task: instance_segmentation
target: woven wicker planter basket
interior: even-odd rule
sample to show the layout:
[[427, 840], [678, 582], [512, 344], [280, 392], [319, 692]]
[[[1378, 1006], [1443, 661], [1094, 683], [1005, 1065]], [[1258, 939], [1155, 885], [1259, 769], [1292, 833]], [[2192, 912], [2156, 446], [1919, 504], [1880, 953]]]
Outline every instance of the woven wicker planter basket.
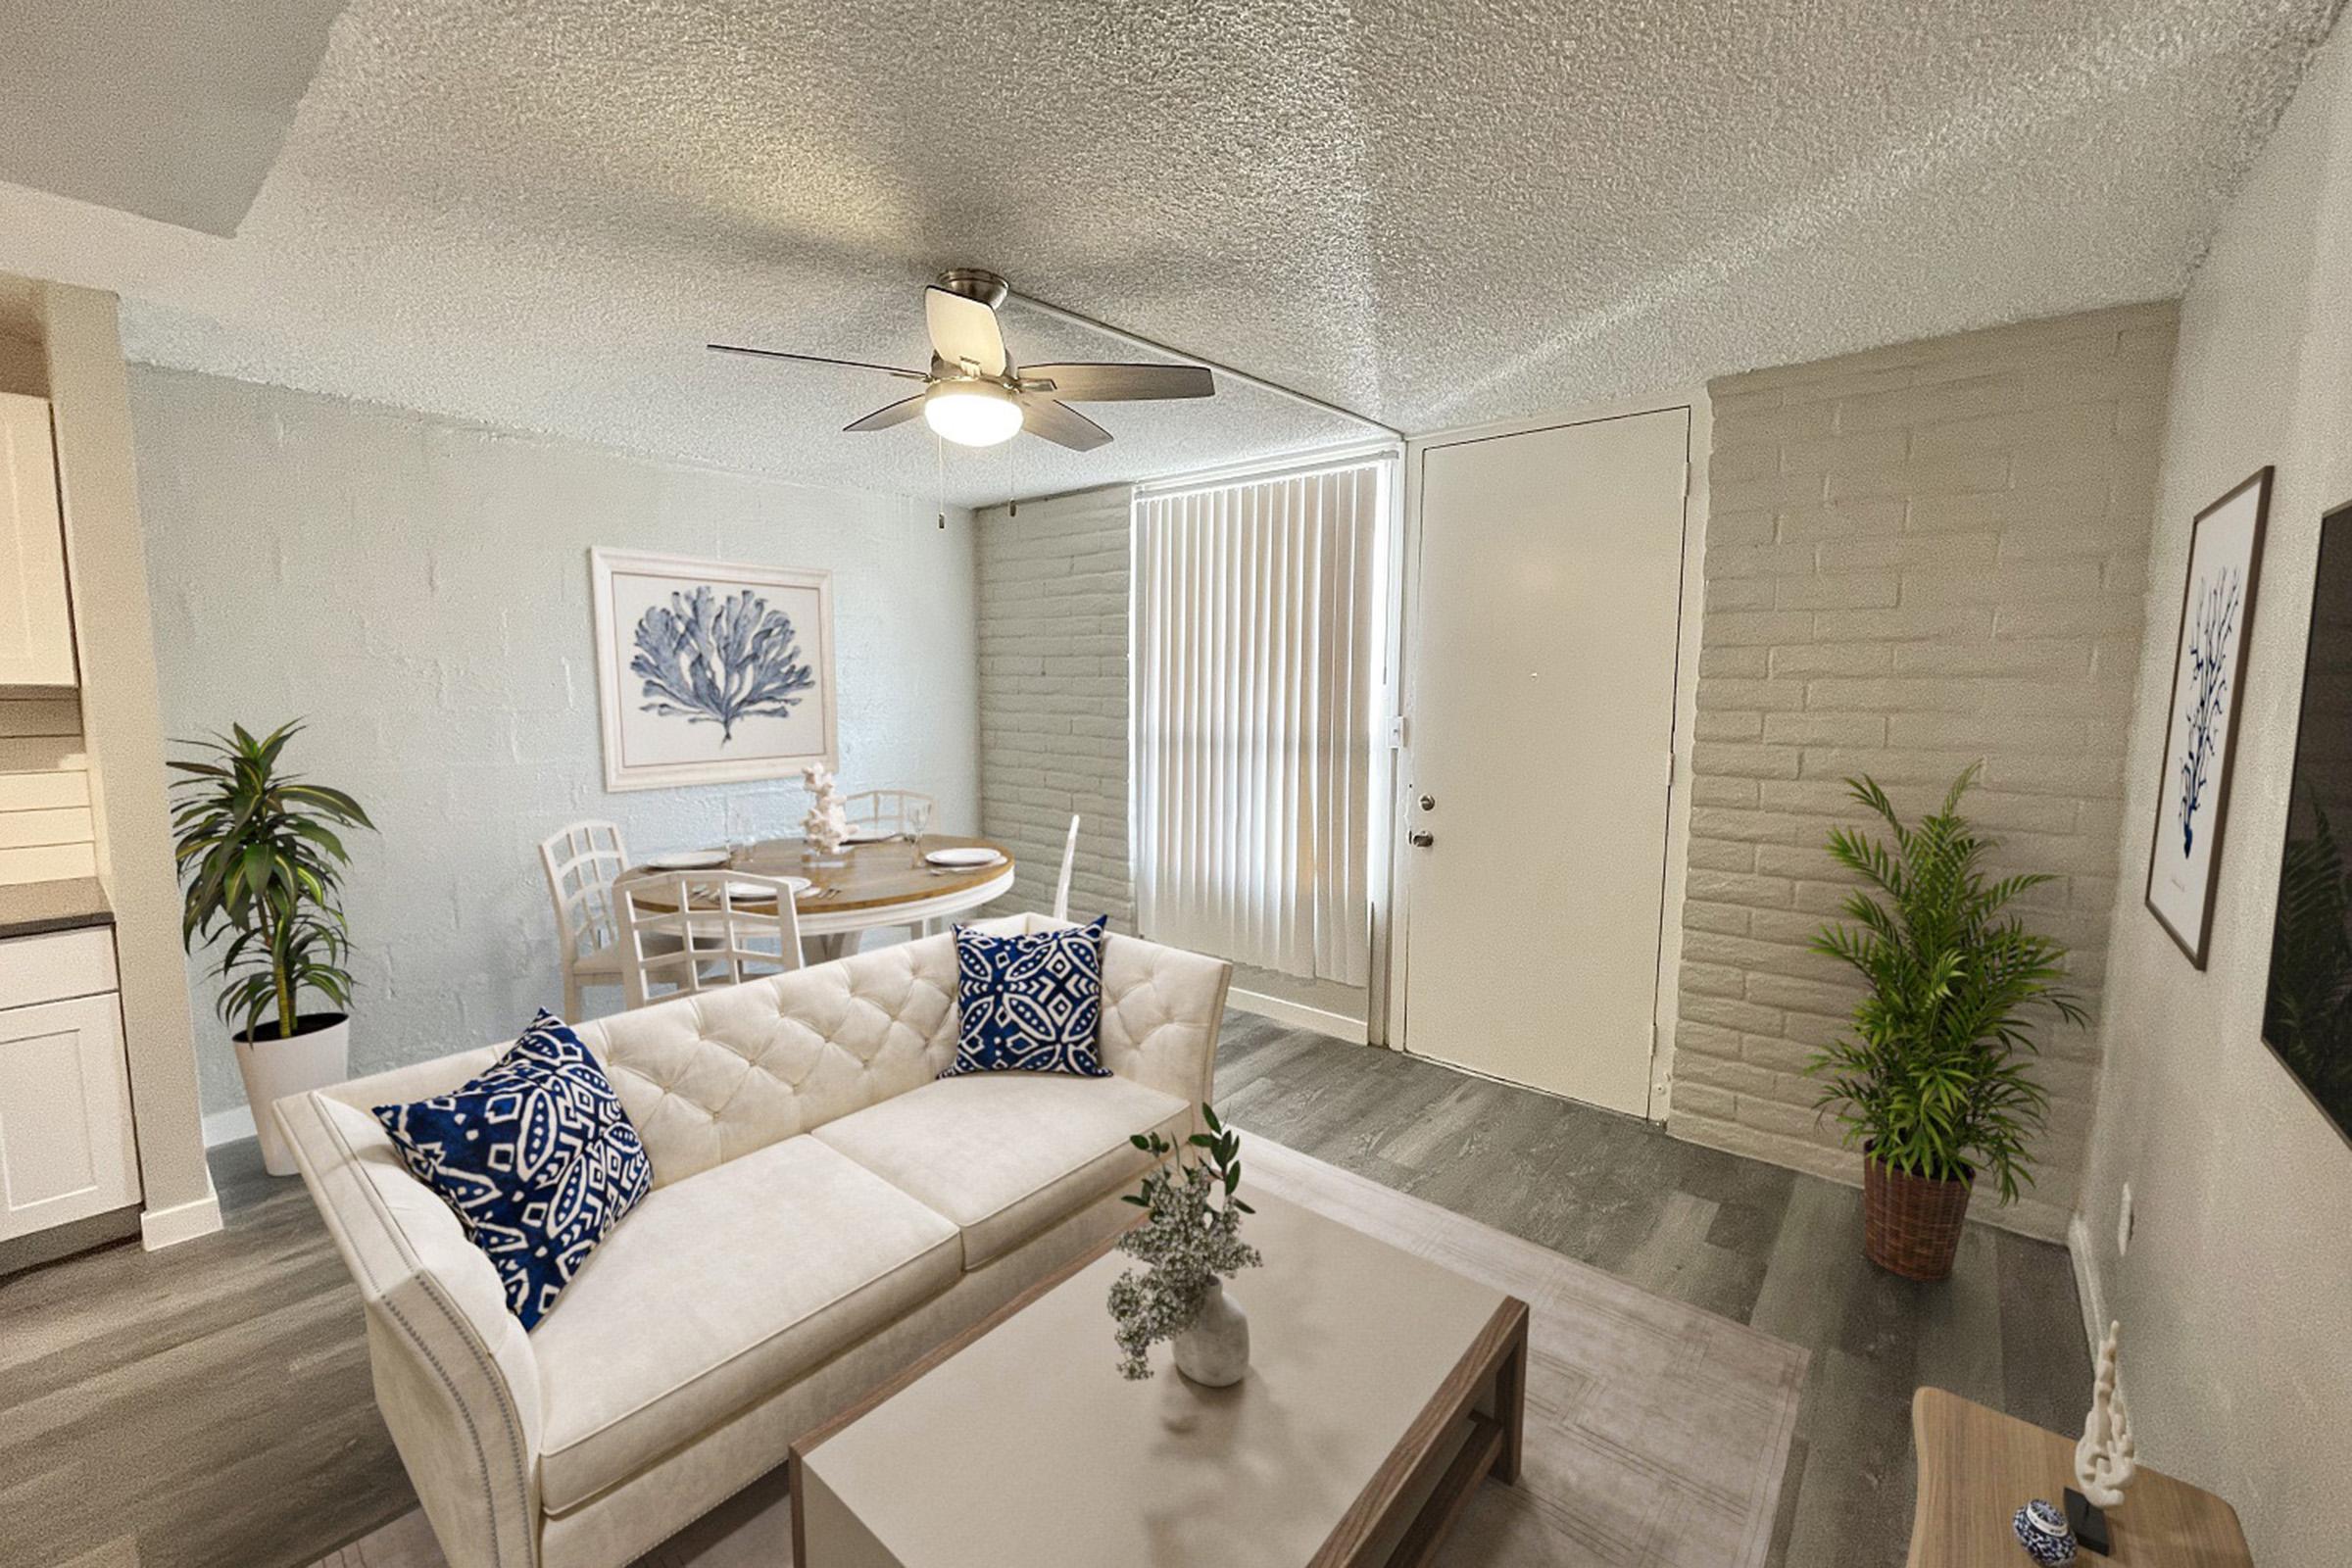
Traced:
[[1864, 1190], [1865, 1252], [1872, 1263], [1913, 1280], [1939, 1281], [1950, 1277], [1972, 1191], [1972, 1180], [1937, 1180], [1894, 1171], [1882, 1164], [1866, 1149]]

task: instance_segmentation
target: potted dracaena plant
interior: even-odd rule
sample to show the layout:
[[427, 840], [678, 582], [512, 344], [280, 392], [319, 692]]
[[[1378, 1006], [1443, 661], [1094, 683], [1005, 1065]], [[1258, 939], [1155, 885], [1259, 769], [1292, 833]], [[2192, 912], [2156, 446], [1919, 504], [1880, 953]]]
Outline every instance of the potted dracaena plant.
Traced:
[[1983, 862], [1995, 844], [1957, 810], [1982, 764], [1964, 770], [1936, 812], [1907, 828], [1883, 789], [1869, 776], [1846, 781], [1853, 799], [1886, 822], [1892, 846], [1842, 826], [1832, 830], [1830, 856], [1865, 882], [1840, 906], [1853, 925], [1824, 927], [1813, 949], [1853, 966], [1870, 988], [1853, 1014], [1853, 1034], [1820, 1050], [1806, 1070], [1828, 1081], [1816, 1106], [1838, 1116], [1847, 1146], [1861, 1145], [1864, 1155], [1865, 1251], [1873, 1262], [1910, 1279], [1938, 1280], [1950, 1274], [1974, 1182], [1988, 1173], [2005, 1204], [2032, 1179], [2031, 1140], [2042, 1125], [2048, 1098], [2030, 1070], [2037, 1049], [2029, 1027], [2037, 1009], [2079, 1026], [2086, 1016], [2067, 987], [2066, 951], [2058, 942], [2028, 930], [2009, 908], [2021, 895], [2053, 879], [2034, 872], [1988, 880]]
[[[259, 739], [239, 725], [210, 741], [186, 742], [204, 755], [172, 761], [176, 860], [184, 889], [182, 945], [192, 954], [200, 944], [219, 943], [210, 966], [220, 987], [217, 1005], [234, 1046], [267, 1169], [277, 1176], [297, 1170], [270, 1111], [277, 1099], [341, 1082], [349, 1076], [347, 932], [339, 895], [348, 856], [337, 829], [373, 826], [352, 796], [282, 770], [282, 754], [303, 725], [295, 720]], [[302, 1010], [308, 993], [333, 1009]]]

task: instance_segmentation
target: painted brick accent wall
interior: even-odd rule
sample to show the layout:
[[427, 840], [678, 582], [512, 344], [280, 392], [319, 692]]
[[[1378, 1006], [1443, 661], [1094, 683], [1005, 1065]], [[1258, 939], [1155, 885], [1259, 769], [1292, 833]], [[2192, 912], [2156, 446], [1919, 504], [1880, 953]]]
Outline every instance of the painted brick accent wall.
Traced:
[[[353, 789], [380, 829], [355, 837], [347, 903], [358, 981], [352, 1066], [364, 1074], [512, 1037], [538, 1005], [562, 1003], [554, 917], [535, 849], [540, 838], [582, 817], [618, 821], [637, 855], [795, 833], [808, 802], [797, 778], [608, 794], [604, 791], [588, 551], [598, 545], [834, 570], [841, 775], [848, 787], [898, 785], [935, 794], [944, 831], [970, 832], [978, 819], [971, 525], [959, 511], [939, 530], [928, 501], [813, 488], [211, 376], [133, 366], [130, 388], [166, 736], [308, 719], [291, 759], [304, 773]], [[212, 1019], [213, 987], [192, 959], [204, 1105], [233, 1112], [243, 1095], [225, 1034]], [[618, 1010], [616, 988], [588, 992], [592, 1012]]]
[[1000, 506], [976, 514], [982, 832], [1013, 849], [1018, 868], [1015, 887], [998, 909], [1050, 910], [1071, 814], [1082, 816], [1070, 909], [1081, 918], [1107, 912], [1118, 929], [1135, 930], [1133, 886], [1128, 867], [1128, 687], [1131, 493], [1125, 486], [1019, 504], [1017, 517]]
[[[1834, 822], [1859, 820], [1840, 780], [1867, 771], [1885, 784], [1907, 816], [1934, 806], [1964, 765], [1985, 762], [1969, 810], [2004, 840], [1997, 865], [2060, 874], [2031, 897], [2031, 919], [2072, 947], [2081, 985], [2095, 1004], [2116, 888], [2126, 740], [2140, 649], [2146, 561], [2177, 308], [2162, 303], [2037, 321], [1723, 378], [1710, 384], [1713, 428], [1689, 881], [1670, 1128], [1679, 1136], [1852, 1182], [1860, 1164], [1812, 1109], [1818, 1086], [1799, 1072], [1812, 1050], [1843, 1028], [1861, 989], [1847, 971], [1805, 946], [1848, 889], [1822, 845]], [[2037, 1187], [2008, 1211], [1980, 1200], [1977, 1214], [2037, 1235], [2061, 1235], [2079, 1184], [2097, 1073], [2095, 1034], [2069, 1029], [2049, 1038], [2040, 1075], [2054, 1102]]]

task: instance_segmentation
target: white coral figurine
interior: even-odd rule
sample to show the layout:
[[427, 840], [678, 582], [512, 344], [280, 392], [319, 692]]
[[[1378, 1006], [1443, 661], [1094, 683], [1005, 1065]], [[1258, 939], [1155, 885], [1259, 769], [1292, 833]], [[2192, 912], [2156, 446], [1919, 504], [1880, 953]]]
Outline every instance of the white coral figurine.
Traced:
[[811, 799], [811, 805], [802, 823], [804, 837], [823, 855], [837, 853], [850, 834], [850, 826], [833, 772], [820, 765], [813, 764], [804, 769], [803, 776], [805, 786]]
[[2075, 1451], [2075, 1477], [2085, 1499], [2102, 1510], [2120, 1506], [2136, 1470], [2136, 1446], [2131, 1427], [2127, 1402], [2118, 1378], [2119, 1323], [2112, 1323], [2100, 1347], [2095, 1377], [2093, 1404], [2086, 1417], [2083, 1435]]

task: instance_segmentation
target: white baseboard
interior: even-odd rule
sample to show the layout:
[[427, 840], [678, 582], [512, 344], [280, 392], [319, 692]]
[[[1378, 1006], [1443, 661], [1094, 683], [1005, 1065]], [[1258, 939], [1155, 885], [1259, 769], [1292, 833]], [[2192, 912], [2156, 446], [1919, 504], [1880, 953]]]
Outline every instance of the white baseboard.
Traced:
[[2078, 1213], [2071, 1217], [2067, 1230], [2066, 1243], [2076, 1282], [2086, 1341], [2095, 1363], [2108, 1321], [2102, 1282], [2094, 1260], [2093, 1246], [2085, 1217]]
[[1366, 1020], [1259, 993], [1236, 988], [1228, 992], [1228, 1004], [1236, 1009], [1324, 1034], [1352, 1044], [1367, 1044], [1369, 1036]]
[[202, 1124], [203, 1140], [207, 1149], [257, 1136], [251, 1107], [238, 1105], [204, 1116]]
[[223, 1223], [217, 1196], [208, 1175], [207, 1190], [202, 1198], [162, 1209], [150, 1208], [141, 1212], [140, 1223], [143, 1249], [150, 1251], [196, 1239], [220, 1230]]

